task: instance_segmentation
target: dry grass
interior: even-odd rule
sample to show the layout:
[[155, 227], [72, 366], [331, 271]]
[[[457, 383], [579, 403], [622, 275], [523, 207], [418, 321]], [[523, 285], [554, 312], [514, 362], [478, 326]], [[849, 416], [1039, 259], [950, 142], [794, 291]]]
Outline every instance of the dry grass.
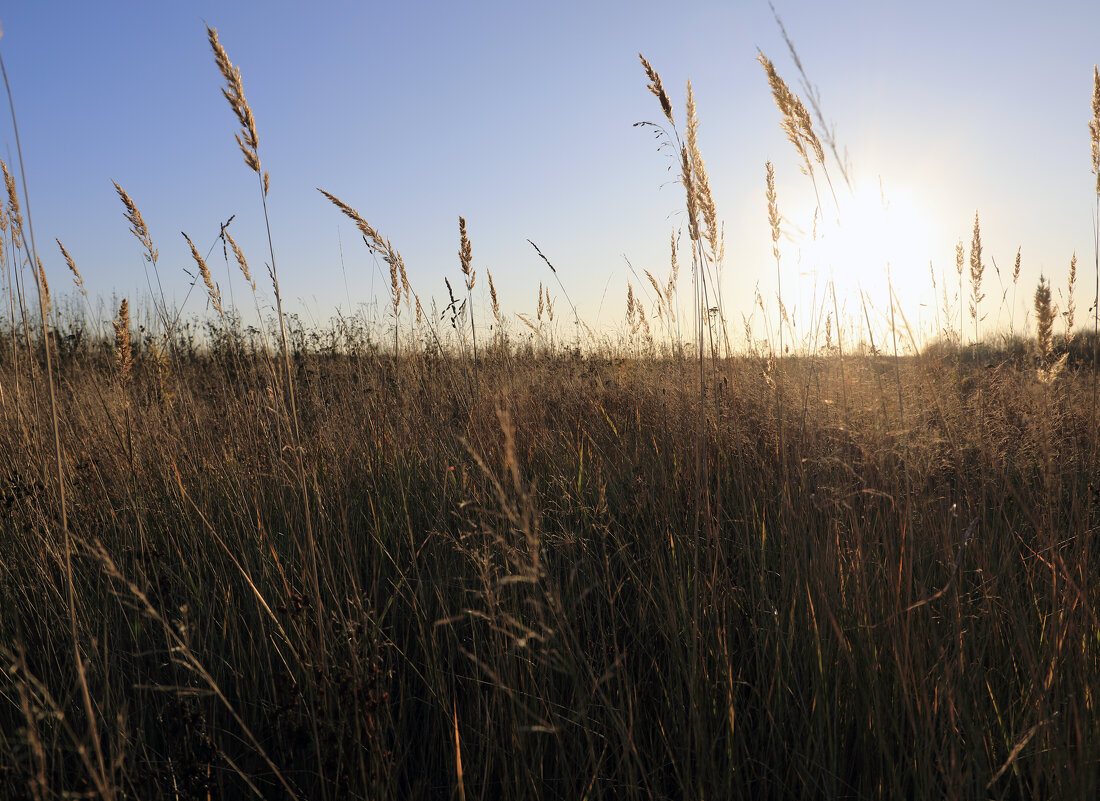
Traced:
[[[487, 269], [495, 335], [478, 351], [471, 293], [476, 273], [465, 218], [459, 218], [459, 265], [468, 295], [446, 307], [450, 326], [423, 312], [398, 251], [345, 202], [323, 192], [391, 266], [392, 321], [339, 318], [330, 329], [303, 330], [281, 311], [253, 336], [218, 292], [198, 252], [191, 248], [219, 316], [190, 325], [158, 305], [165, 329], [156, 337], [131, 336], [138, 315], [123, 299], [109, 336], [82, 328], [84, 318], [55, 307], [53, 318], [71, 340], [27, 313], [19, 283], [8, 280], [10, 318], [0, 329], [0, 408], [0, 798], [690, 798], [1094, 798], [1100, 790], [1100, 625], [1092, 546], [1100, 521], [1093, 338], [1053, 335], [1055, 311], [1045, 278], [1034, 295], [1039, 338], [961, 348], [964, 248], [958, 252], [959, 331], [919, 356], [887, 358], [845, 337], [834, 294], [821, 345], [730, 357], [724, 317], [710, 315], [722, 258], [721, 231], [698, 141], [699, 120], [689, 85], [682, 140], [660, 75], [643, 57], [642, 66], [676, 146], [688, 211], [696, 357], [685, 357], [679, 326], [677, 233], [673, 233], [668, 287], [649, 272], [629, 288], [621, 340], [562, 346], [550, 289], [540, 284], [535, 315], [516, 314], [527, 330], [511, 334]], [[209, 39], [240, 129], [236, 139], [267, 203], [256, 128], [237, 70], [210, 28]], [[811, 173], [826, 166], [807, 111], [761, 54], [787, 132]], [[8, 188], [6, 265], [31, 264], [14, 180], [1, 162]], [[154, 268], [158, 254], [136, 204], [116, 185], [126, 219]], [[976, 217], [970, 277], [977, 327], [982, 262]], [[778, 241], [780, 220], [771, 165], [767, 165], [769, 226]], [[47, 376], [59, 382], [55, 410], [42, 401]], [[222, 226], [249, 284], [248, 261]]]
[[[1027, 365], [970, 366], [945, 355], [902, 364], [906, 427], [881, 385], [890, 363], [870, 357], [847, 360], [845, 387], [836, 357], [786, 361], [769, 374], [783, 400], [784, 455], [779, 455], [772, 391], [754, 359], [721, 364], [722, 401], [706, 416], [714, 536], [695, 536], [694, 439], [698, 403], [685, 362], [542, 354], [482, 360], [480, 405], [434, 377], [459, 367], [453, 358], [408, 352], [396, 360], [366, 344], [360, 355], [296, 353], [305, 466], [314, 495], [325, 653], [315, 630], [309, 560], [292, 533], [304, 524], [292, 456], [279, 448], [264, 361], [186, 355], [190, 409], [158, 399], [155, 365], [139, 357], [124, 392], [133, 414], [134, 454], [115, 446], [125, 423], [111, 398], [115, 367], [96, 346], [60, 369], [69, 377], [61, 408], [71, 492], [78, 630], [111, 779], [121, 794], [143, 798], [247, 792], [305, 797], [433, 797], [456, 788], [459, 741], [466, 793], [531, 797], [681, 797], [698, 791], [728, 797], [977, 796], [1011, 758], [990, 791], [996, 797], [1070, 796], [1096, 790], [1096, 659], [1092, 538], [1099, 507], [1089, 482], [1088, 374], [1072, 372], [1045, 386]], [[70, 693], [74, 674], [55, 567], [50, 496], [18, 490], [43, 476], [38, 452], [21, 441], [17, 411], [9, 403], [2, 418], [8, 515], [3, 528], [1, 641], [25, 654], [4, 681], [18, 704], [0, 708], [0, 795], [18, 795], [32, 784], [80, 790], [88, 719]], [[72, 734], [48, 710], [59, 704]]]

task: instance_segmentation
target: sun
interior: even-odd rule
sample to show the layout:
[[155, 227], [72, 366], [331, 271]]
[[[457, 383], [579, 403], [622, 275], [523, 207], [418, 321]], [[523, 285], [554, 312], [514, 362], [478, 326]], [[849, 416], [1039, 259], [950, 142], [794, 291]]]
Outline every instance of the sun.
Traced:
[[[819, 285], [830, 282], [840, 303], [848, 306], [848, 314], [881, 319], [889, 313], [891, 290], [898, 310], [916, 338], [926, 328], [936, 302], [930, 265], [939, 236], [934, 219], [914, 193], [899, 187], [886, 192], [878, 182], [858, 183], [852, 191], [837, 189], [838, 199], [831, 218], [819, 219], [814, 229], [808, 233], [799, 250], [800, 274], [814, 274]], [[865, 303], [870, 306], [866, 313], [862, 307]]]

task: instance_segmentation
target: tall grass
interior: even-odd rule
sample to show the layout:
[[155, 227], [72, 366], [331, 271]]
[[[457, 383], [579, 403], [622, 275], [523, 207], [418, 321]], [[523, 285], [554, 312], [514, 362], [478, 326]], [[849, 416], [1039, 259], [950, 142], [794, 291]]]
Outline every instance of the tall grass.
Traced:
[[[398, 251], [351, 206], [323, 191], [391, 266], [392, 325], [303, 330], [281, 309], [251, 338], [192, 249], [217, 315], [199, 340], [178, 313], [161, 309], [163, 348], [132, 335], [143, 311], [122, 299], [109, 336], [56, 308], [52, 319], [81, 333], [62, 349], [42, 294], [38, 318], [28, 313], [17, 280], [38, 259], [11, 242], [8, 318], [0, 328], [0, 387], [0, 460], [0, 797], [263, 798], [1094, 798], [1100, 788], [1100, 660], [1094, 554], [1100, 499], [1093, 462], [1096, 333], [1054, 332], [1056, 310], [1045, 278], [1035, 293], [1036, 339], [963, 348], [961, 243], [958, 336], [905, 358], [895, 340], [908, 330], [902, 315], [889, 361], [846, 334], [834, 291], [824, 347], [786, 350], [780, 318], [779, 351], [732, 356], [718, 289], [723, 242], [698, 141], [698, 119], [689, 87], [683, 137], [657, 70], [641, 60], [681, 168], [693, 281], [691, 356], [680, 346], [675, 232], [668, 287], [646, 272], [657, 299], [649, 311], [632, 283], [625, 312], [634, 334], [566, 349], [553, 339], [554, 301], [541, 285], [532, 337], [509, 333], [488, 271], [494, 336], [475, 340], [473, 247], [460, 217], [459, 260], [467, 294], [444, 313], [425, 314]], [[255, 125], [235, 68], [211, 28], [208, 33], [265, 211], [270, 182], [260, 169]], [[802, 147], [807, 171], [826, 175], [823, 147], [806, 136], [809, 114], [761, 53], [791, 143]], [[982, 260], [976, 218], [970, 277], [977, 340]], [[778, 201], [768, 180], [769, 225], [778, 240]], [[251, 283], [246, 257], [222, 227], [244, 277]], [[11, 183], [8, 216], [14, 241], [18, 196]], [[668, 346], [657, 347], [651, 321], [664, 320]], [[36, 393], [53, 380], [52, 407]], [[137, 237], [155, 254], [143, 220]]]

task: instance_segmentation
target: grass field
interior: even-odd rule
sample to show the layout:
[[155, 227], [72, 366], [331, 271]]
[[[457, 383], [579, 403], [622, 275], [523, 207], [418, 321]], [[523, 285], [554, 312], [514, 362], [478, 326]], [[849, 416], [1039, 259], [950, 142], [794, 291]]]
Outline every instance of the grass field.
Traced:
[[[1100, 790], [1100, 591], [1092, 546], [1100, 519], [1097, 380], [1094, 335], [1053, 336], [1050, 296], [1036, 295], [1037, 336], [986, 335], [981, 346], [945, 342], [902, 357], [821, 332], [817, 346], [732, 351], [711, 283], [721, 246], [690, 110], [684, 137], [667, 130], [682, 155], [694, 295], [674, 337], [672, 291], [657, 317], [633, 297], [617, 341], [550, 336], [552, 316], [571, 317], [565, 302], [509, 329], [495, 304], [478, 320], [469, 308], [433, 328], [392, 244], [332, 195], [392, 268], [392, 315], [376, 326], [354, 318], [317, 332], [289, 327], [281, 303], [264, 331], [244, 329], [195, 252], [213, 304], [211, 318], [184, 329], [162, 308], [148, 309], [144, 336], [124, 304], [111, 329], [49, 304], [22, 232], [13, 180], [5, 216], [5, 313], [0, 350], [0, 798], [754, 798], [1095, 798]], [[266, 184], [240, 79], [211, 31], [211, 41], [242, 129], [241, 148], [265, 200]], [[155, 266], [155, 244], [121, 186], [122, 211]], [[467, 292], [476, 280], [463, 224], [459, 252]], [[662, 110], [672, 109], [655, 69], [643, 63]], [[777, 88], [776, 97], [796, 132], [805, 122]]]

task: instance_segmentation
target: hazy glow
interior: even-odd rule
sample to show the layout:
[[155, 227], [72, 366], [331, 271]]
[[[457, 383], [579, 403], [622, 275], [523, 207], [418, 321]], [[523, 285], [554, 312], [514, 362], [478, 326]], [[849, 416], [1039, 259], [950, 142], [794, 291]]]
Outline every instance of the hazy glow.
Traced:
[[863, 297], [869, 303], [872, 326], [889, 312], [890, 287], [904, 313], [916, 340], [921, 340], [928, 321], [919, 311], [924, 303], [931, 311], [934, 300], [929, 265], [942, 234], [938, 224], [915, 195], [901, 188], [883, 192], [876, 183], [860, 182], [851, 193], [838, 188], [839, 216], [834, 209], [803, 235], [803, 241], [797, 243], [800, 275], [816, 275], [819, 294], [832, 281], [839, 305], [846, 306], [849, 312], [864, 316], [861, 308]]

